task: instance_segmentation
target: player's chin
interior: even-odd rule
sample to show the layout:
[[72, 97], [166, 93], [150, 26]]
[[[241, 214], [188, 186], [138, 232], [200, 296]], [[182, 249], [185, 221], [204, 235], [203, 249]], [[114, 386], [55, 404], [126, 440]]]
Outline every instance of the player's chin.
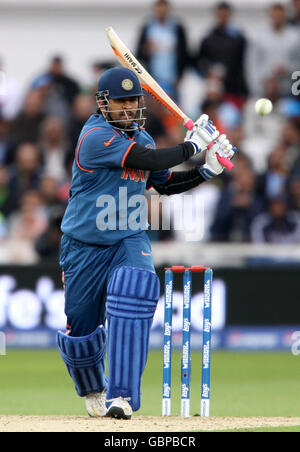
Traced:
[[122, 118], [120, 118], [123, 122], [132, 123], [135, 117], [135, 115], [133, 114], [128, 114], [126, 115], [120, 117]]
[[133, 120], [123, 120], [119, 122], [118, 126], [122, 129], [127, 129], [132, 127], [133, 125]]

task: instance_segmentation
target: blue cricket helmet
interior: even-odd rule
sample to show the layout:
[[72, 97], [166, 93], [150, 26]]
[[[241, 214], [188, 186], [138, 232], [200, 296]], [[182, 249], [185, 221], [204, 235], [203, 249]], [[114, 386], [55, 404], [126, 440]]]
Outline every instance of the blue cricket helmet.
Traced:
[[115, 99], [127, 97], [137, 97], [143, 96], [143, 91], [137, 76], [130, 70], [126, 68], [120, 67], [116, 67], [108, 70], [103, 73], [100, 78], [98, 84], [98, 95], [105, 94], [108, 98]]

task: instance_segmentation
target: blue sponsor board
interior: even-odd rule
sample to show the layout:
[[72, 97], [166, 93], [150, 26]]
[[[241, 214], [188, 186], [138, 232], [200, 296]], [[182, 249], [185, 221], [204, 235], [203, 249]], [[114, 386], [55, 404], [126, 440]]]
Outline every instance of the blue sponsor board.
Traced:
[[[212, 348], [216, 350], [249, 351], [263, 351], [290, 350], [295, 343], [297, 337], [300, 338], [300, 325], [295, 326], [275, 327], [243, 327], [225, 328], [219, 331], [213, 331], [212, 336]], [[193, 350], [202, 350], [202, 333], [197, 333], [192, 334], [191, 346]], [[151, 347], [160, 349], [162, 340], [160, 331], [154, 331], [151, 337]], [[173, 348], [180, 349], [181, 343], [181, 334], [176, 332], [173, 336]], [[294, 333], [299, 332], [298, 336]]]
[[[251, 351], [262, 351], [291, 350], [293, 345], [295, 346], [297, 338], [300, 338], [300, 325], [287, 327], [242, 327], [226, 328], [212, 333], [212, 350]], [[28, 331], [9, 329], [3, 330], [7, 349], [14, 348], [49, 348], [56, 347], [56, 332], [47, 328], [38, 328]], [[154, 349], [163, 349], [163, 331], [159, 330], [152, 331], [150, 338], [150, 347]], [[202, 351], [202, 334], [198, 332], [192, 333], [191, 349]], [[172, 342], [174, 349], [180, 350], [182, 346], [182, 335], [178, 332], [173, 335]]]
[[3, 331], [6, 341], [6, 349], [15, 348], [51, 348], [56, 347], [56, 332], [47, 328], [43, 327], [42, 328], [38, 328], [27, 331], [23, 330], [9, 329]]
[[260, 350], [264, 351], [281, 350], [290, 350], [294, 343], [295, 332], [300, 330], [300, 326], [280, 327], [243, 327], [227, 328], [225, 332], [224, 332], [222, 348], [230, 350], [242, 350], [251, 351]]
[[[241, 350], [287, 350], [300, 351], [300, 319], [299, 285], [299, 268], [275, 268], [215, 269], [212, 298], [212, 349]], [[65, 329], [66, 319], [64, 312], [64, 292], [62, 286], [59, 266], [48, 266], [20, 266], [0, 267], [0, 332], [1, 346], [0, 355], [5, 348], [47, 348], [56, 346], [56, 331]], [[204, 298], [203, 289], [203, 275], [193, 276], [193, 291], [191, 301], [191, 327], [192, 331], [191, 344], [192, 349], [202, 351], [203, 305]], [[174, 347], [180, 349], [182, 345], [182, 332], [183, 296], [182, 278], [176, 278], [174, 282], [173, 313], [172, 323], [173, 335], [172, 342]], [[163, 295], [163, 282], [164, 274], [163, 267], [158, 267], [157, 272], [161, 280], [161, 295], [153, 321], [150, 344], [151, 348], [163, 349], [164, 310]], [[295, 319], [299, 321], [299, 325], [294, 326]], [[288, 296], [285, 294], [288, 287]]]

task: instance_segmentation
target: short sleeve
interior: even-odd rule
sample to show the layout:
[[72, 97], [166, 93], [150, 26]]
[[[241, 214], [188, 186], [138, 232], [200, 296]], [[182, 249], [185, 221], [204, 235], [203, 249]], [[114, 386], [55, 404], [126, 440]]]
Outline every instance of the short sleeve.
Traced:
[[99, 168], [113, 168], [122, 167], [126, 157], [135, 143], [135, 141], [128, 140], [113, 130], [108, 130], [105, 128], [98, 127], [85, 132], [79, 139], [76, 151], [76, 161], [78, 166], [83, 170], [93, 170]]

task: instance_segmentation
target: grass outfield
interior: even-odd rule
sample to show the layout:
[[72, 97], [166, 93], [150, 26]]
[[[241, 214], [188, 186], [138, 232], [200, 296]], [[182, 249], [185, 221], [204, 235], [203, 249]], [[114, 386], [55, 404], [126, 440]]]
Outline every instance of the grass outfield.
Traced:
[[[211, 416], [295, 416], [300, 417], [300, 358], [289, 353], [245, 353], [213, 352], [212, 361]], [[0, 414], [69, 415], [85, 415], [84, 403], [74, 392], [72, 383], [57, 350], [34, 351], [8, 350], [7, 356], [0, 356]], [[150, 355], [144, 376], [142, 390], [142, 408], [137, 415], [157, 416], [161, 415], [162, 369], [162, 353], [152, 351]], [[200, 413], [201, 359], [200, 353], [192, 353], [191, 414]], [[174, 398], [172, 414], [179, 414], [180, 396], [180, 353], [174, 353], [173, 362], [173, 384], [172, 391]]]
[[[300, 432], [300, 426], [290, 426], [288, 427], [273, 427], [253, 428], [237, 429], [231, 430], [233, 429], [221, 430], [215, 430], [209, 431], [212, 433], [233, 433], [231, 432], [238, 433], [249, 433], [266, 432], [270, 433], [277, 432]], [[201, 431], [204, 432], [206, 431]]]

